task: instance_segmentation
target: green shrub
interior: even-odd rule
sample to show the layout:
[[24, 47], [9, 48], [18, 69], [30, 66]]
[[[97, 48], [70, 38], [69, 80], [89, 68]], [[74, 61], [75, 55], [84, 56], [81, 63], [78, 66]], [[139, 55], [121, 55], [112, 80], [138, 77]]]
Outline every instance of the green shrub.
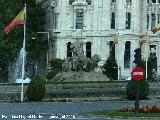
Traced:
[[136, 93], [136, 87], [139, 87], [139, 98], [142, 99], [147, 99], [147, 97], [149, 93], [149, 85], [147, 80], [143, 79], [144, 80], [138, 81], [132, 80], [128, 82], [126, 90], [127, 94], [127, 98], [131, 100], [135, 99]]
[[103, 72], [102, 70], [103, 74], [105, 74], [109, 79], [113, 80], [117, 80], [118, 78], [118, 66], [114, 57], [110, 55], [110, 58], [109, 56], [106, 62], [103, 66]]
[[47, 79], [51, 79], [58, 73], [62, 72], [62, 64], [63, 60], [59, 59], [52, 59], [50, 62], [50, 66], [51, 68], [47, 75]]
[[41, 101], [45, 94], [45, 81], [39, 78], [41, 77], [38, 76], [34, 76], [27, 88], [26, 94], [27, 96], [28, 101]]

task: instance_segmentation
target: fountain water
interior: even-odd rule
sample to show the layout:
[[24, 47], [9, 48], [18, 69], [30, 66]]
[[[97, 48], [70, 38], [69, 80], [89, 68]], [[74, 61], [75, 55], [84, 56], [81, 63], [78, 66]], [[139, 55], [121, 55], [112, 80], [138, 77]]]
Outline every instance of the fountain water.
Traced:
[[[18, 83], [22, 83], [22, 77], [21, 79], [22, 73], [22, 69], [23, 55], [23, 48], [21, 48], [20, 52], [16, 61], [15, 65], [14, 78], [15, 81], [13, 82]], [[24, 78], [25, 78], [23, 81], [23, 83], [29, 83], [31, 80], [25, 76], [27, 75], [25, 74], [24, 74]], [[25, 60], [23, 61], [26, 61], [26, 57], [27, 53], [25, 50]], [[25, 73], [25, 71], [23, 72]]]

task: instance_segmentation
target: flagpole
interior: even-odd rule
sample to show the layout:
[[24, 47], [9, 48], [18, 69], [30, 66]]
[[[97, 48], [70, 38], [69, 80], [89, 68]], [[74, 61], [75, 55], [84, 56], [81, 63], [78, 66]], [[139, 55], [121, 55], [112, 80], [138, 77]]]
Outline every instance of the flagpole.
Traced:
[[118, 47], [119, 39], [119, 32], [116, 36], [116, 45], [115, 43], [116, 47], [117, 55], [117, 60], [118, 72], [118, 82], [120, 79], [120, 75], [119, 77], [120, 73], [120, 69], [118, 68], [120, 68], [119, 63], [119, 51]]
[[145, 62], [146, 67], [146, 71], [144, 72], [146, 72], [146, 76], [145, 77], [147, 81], [148, 75], [148, 62], [147, 64], [148, 58], [148, 53], [147, 40], [148, 42], [147, 37], [147, 31], [146, 33], [146, 45], [145, 49], [146, 55], [146, 62], [145, 60], [146, 64]]
[[118, 82], [120, 80], [120, 76], [119, 75], [120, 74], [119, 67], [120, 69], [119, 64], [119, 55], [118, 44], [116, 44], [117, 54], [117, 60], [118, 70]]
[[23, 89], [24, 91], [24, 83], [23, 85], [24, 76], [25, 68], [24, 70], [25, 66], [25, 46], [26, 42], [25, 44], [26, 40], [25, 37], [26, 39], [26, 5], [25, 3], [24, 12], [24, 37], [22, 51], [23, 54], [22, 59], [22, 74], [21, 81], [22, 79], [21, 90], [21, 102], [23, 102], [24, 94]]

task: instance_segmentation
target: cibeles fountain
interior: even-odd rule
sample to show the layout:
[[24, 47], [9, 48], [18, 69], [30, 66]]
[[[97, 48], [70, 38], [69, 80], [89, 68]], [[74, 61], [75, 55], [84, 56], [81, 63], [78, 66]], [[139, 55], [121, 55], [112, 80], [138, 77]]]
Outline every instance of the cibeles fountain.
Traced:
[[84, 43], [78, 39], [73, 43], [71, 43], [70, 47], [72, 54], [72, 56], [64, 59], [64, 62], [62, 64], [62, 69], [63, 71], [55, 76], [52, 80], [52, 81], [56, 82], [77, 82], [94, 81], [109, 81], [109, 78], [105, 75], [103, 74], [101, 69], [98, 64], [98, 63], [100, 60], [101, 59], [99, 55], [95, 54], [92, 56], [90, 57], [92, 58], [87, 57], [84, 55], [83, 46]]
[[[25, 52], [27, 51], [23, 52], [23, 47], [20, 51], [20, 52], [18, 56], [14, 65], [14, 76], [13, 74], [14, 78], [13, 76], [14, 79], [10, 82], [17, 83], [22, 83], [22, 78], [21, 80], [22, 75], [22, 71], [23, 59], [23, 53], [24, 55], [24, 63], [25, 61], [24, 65], [26, 62], [26, 58], [27, 52]], [[24, 71], [24, 78], [23, 83], [30, 83], [31, 79], [29, 78], [28, 77], [25, 71], [25, 68]]]

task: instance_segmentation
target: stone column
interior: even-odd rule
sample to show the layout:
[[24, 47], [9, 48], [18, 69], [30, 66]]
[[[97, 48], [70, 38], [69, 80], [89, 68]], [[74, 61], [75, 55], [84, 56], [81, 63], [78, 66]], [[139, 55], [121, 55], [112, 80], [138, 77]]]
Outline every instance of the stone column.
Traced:
[[125, 28], [125, 19], [126, 19], [125, 6], [124, 8], [125, 4], [123, 4], [127, 1], [123, 0], [116, 0], [117, 7], [116, 16], [117, 19], [116, 24], [118, 30], [126, 29]]

